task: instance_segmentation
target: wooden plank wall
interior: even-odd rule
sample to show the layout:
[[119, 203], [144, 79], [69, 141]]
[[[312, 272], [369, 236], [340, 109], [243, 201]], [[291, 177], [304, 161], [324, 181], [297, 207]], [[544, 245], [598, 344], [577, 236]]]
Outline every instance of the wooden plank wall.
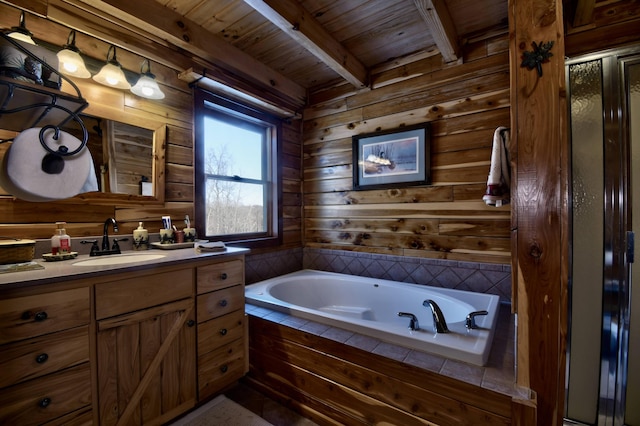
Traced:
[[[489, 170], [493, 134], [497, 126], [510, 126], [508, 39], [505, 34], [471, 42], [466, 46], [462, 63], [444, 64], [439, 54], [393, 68], [376, 70], [372, 73], [373, 89], [356, 92], [334, 88], [312, 94], [310, 107], [305, 110], [303, 127], [304, 213], [304, 238], [306, 247], [336, 249], [398, 255], [500, 263], [510, 263], [510, 206], [488, 207], [482, 202]], [[352, 191], [352, 136], [423, 122], [431, 122], [431, 159], [432, 185], [428, 186], [359, 191]]]
[[[183, 69], [172, 69], [154, 62], [151, 68], [166, 95], [162, 101], [142, 99], [127, 91], [109, 89], [90, 80], [74, 79], [89, 104], [85, 113], [96, 116], [103, 116], [146, 127], [151, 123], [167, 124], [167, 133], [165, 175], [165, 200], [164, 204], [120, 203], [107, 197], [99, 203], [75, 201], [32, 203], [5, 196], [0, 197], [0, 235], [32, 239], [48, 238], [53, 234], [55, 221], [67, 221], [67, 233], [73, 237], [101, 235], [104, 219], [114, 216], [120, 225], [120, 234], [131, 234], [140, 220], [151, 233], [160, 228], [162, 215], [170, 215], [176, 220], [180, 220], [187, 214], [194, 219], [193, 122], [192, 90], [176, 76]], [[284, 238], [282, 248], [301, 247], [301, 122], [297, 120], [285, 123], [283, 144]], [[28, 15], [27, 24], [36, 39], [42, 39], [58, 46], [65, 44], [70, 29], [46, 18], [46, 9], [34, 3], [32, 11], [42, 16]], [[69, 21], [85, 20], [100, 28], [102, 33], [112, 33], [113, 37], [109, 42], [119, 45], [126, 45], [126, 39], [140, 37], [121, 28], [115, 29], [108, 21], [67, 5], [71, 9], [56, 19], [68, 17]], [[76, 41], [83, 53], [106, 52], [109, 45], [102, 40], [78, 33]], [[20, 10], [0, 2], [0, 28], [18, 25]], [[143, 58], [118, 47], [117, 56], [123, 67], [132, 71], [138, 71]], [[155, 52], [164, 48], [148, 40], [150, 50]], [[192, 56], [185, 55], [184, 60], [186, 67], [194, 65]]]
[[467, 383], [360, 349], [356, 347], [249, 315], [249, 350], [250, 370], [246, 380], [269, 396], [286, 404], [320, 424], [363, 425], [391, 424], [400, 425], [458, 425], [462, 424], [485, 425], [530, 425], [525, 422], [519, 423], [515, 414], [531, 416], [535, 409], [529, 399], [517, 398]]

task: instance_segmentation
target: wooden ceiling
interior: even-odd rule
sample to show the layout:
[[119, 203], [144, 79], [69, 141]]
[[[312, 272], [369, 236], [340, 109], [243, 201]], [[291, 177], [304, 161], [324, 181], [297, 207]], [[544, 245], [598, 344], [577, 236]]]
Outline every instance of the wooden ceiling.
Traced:
[[[0, 3], [15, 4], [63, 25], [109, 43], [114, 39], [119, 41], [118, 47], [135, 55], [128, 61], [138, 63], [141, 55], [178, 74], [178, 78], [190, 83], [205, 76], [215, 89], [226, 91], [234, 96], [255, 98], [261, 103], [282, 108], [284, 114], [298, 112], [307, 105], [312, 94], [334, 88], [341, 93], [378, 87], [376, 77], [389, 70], [429, 57], [439, 57], [445, 63], [461, 63], [465, 44], [506, 33], [508, 29], [508, 0], [40, 0], [0, 0]], [[563, 0], [564, 18], [573, 31], [589, 27], [600, 9], [609, 14], [616, 4], [629, 4], [630, 14], [637, 8], [637, 0]], [[94, 45], [82, 46], [79, 38], [79, 47], [86, 53], [104, 55]], [[123, 51], [121, 62], [131, 70], [140, 65], [125, 64], [128, 59]], [[55, 38], [45, 31], [40, 37]]]
[[311, 91], [348, 82], [356, 88], [369, 86], [369, 74], [376, 68], [392, 66], [441, 53], [445, 62], [457, 61], [461, 45], [469, 38], [486, 32], [507, 31], [507, 0], [382, 0], [155, 0], [183, 20], [186, 26], [195, 24], [225, 42], [305, 89]]

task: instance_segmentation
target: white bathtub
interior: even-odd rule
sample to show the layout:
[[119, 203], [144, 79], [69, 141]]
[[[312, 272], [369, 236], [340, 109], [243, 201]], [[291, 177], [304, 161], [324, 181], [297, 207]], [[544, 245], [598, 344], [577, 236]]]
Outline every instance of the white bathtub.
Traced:
[[[303, 270], [246, 286], [245, 294], [247, 303], [270, 308], [296, 316], [312, 320], [374, 337], [380, 340], [482, 366], [487, 362], [497, 319], [499, 296], [377, 279], [313, 270]], [[450, 333], [435, 333], [431, 310], [422, 303], [430, 298], [438, 304], [446, 320]], [[475, 317], [478, 329], [466, 329], [465, 319], [470, 312], [486, 310], [489, 314]], [[409, 329], [409, 318], [397, 316], [400, 311], [414, 314], [418, 319], [420, 329], [416, 332]]]

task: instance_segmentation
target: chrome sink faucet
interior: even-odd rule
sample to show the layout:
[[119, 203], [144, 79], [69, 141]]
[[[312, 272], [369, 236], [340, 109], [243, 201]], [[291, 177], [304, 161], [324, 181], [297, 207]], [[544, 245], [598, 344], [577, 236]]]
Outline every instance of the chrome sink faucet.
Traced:
[[105, 221], [103, 229], [102, 246], [102, 251], [109, 251], [110, 249], [108, 234], [108, 229], [110, 222], [113, 226], [113, 228], [114, 232], [118, 232], [118, 226], [116, 220], [113, 218], [109, 218]]
[[450, 332], [447, 325], [445, 318], [440, 308], [435, 301], [431, 300], [432, 299], [428, 299], [423, 301], [423, 306], [428, 307], [431, 309], [432, 314], [435, 327], [437, 333], [448, 333]]

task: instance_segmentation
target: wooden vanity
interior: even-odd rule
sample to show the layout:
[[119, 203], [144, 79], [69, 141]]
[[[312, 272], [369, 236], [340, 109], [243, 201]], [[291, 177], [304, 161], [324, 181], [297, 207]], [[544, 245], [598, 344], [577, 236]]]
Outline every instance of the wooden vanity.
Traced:
[[244, 257], [248, 250], [228, 248], [224, 253], [197, 254], [192, 250], [176, 250], [159, 261], [113, 267], [75, 267], [66, 262], [44, 263], [44, 270], [3, 274], [0, 280], [0, 424], [101, 425], [130, 424], [162, 424], [182, 414], [215, 395], [244, 375], [248, 371], [247, 340], [247, 322], [244, 311]]

